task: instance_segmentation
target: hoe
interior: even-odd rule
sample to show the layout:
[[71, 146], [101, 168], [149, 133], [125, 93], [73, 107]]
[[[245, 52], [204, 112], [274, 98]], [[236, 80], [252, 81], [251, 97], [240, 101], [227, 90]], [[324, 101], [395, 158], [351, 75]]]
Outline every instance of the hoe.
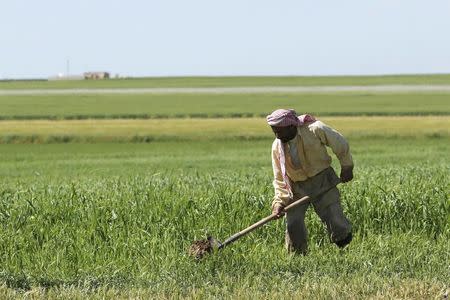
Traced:
[[[217, 239], [210, 236], [206, 238], [208, 239], [195, 241], [189, 248], [189, 254], [197, 259], [201, 259], [205, 254], [213, 252], [213, 250], [220, 250], [224, 248], [237, 240], [243, 236], [249, 233], [271, 221], [277, 218], [276, 214], [271, 214], [250, 226], [235, 234], [230, 237], [223, 242], [221, 242]], [[286, 213], [291, 209], [301, 204], [316, 198], [324, 194], [337, 186], [333, 186], [330, 187], [313, 196], [305, 196], [299, 199], [285, 207], [283, 211]]]

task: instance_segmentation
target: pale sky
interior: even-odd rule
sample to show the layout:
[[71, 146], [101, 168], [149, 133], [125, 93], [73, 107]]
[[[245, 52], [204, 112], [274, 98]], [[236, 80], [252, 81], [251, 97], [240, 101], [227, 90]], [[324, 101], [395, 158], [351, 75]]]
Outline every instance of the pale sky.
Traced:
[[450, 73], [450, 0], [340, 0], [278, 1], [250, 0], [177, 0], [129, 0], [125, 1], [111, 0], [0, 0], [0, 78], [15, 78], [46, 77], [65, 72], [68, 59], [71, 74], [80, 74], [85, 71], [107, 71], [125, 76], [250, 75], [339, 75], [431, 73]]

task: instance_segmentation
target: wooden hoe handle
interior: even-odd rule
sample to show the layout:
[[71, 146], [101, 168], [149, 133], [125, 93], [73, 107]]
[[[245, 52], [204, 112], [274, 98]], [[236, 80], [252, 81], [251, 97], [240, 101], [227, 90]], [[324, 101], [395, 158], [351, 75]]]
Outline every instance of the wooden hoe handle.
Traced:
[[[230, 237], [221, 244], [220, 243], [219, 249], [221, 249], [235, 241], [241, 237], [251, 232], [269, 222], [277, 218], [276, 214], [271, 214], [250, 226], [235, 234]], [[292, 203], [285, 207], [283, 211], [286, 212], [295, 207], [310, 200], [312, 198], [309, 196], [305, 196], [301, 198]], [[324, 194], [332, 189], [336, 187], [334, 185], [314, 196], [313, 198], [315, 198]]]

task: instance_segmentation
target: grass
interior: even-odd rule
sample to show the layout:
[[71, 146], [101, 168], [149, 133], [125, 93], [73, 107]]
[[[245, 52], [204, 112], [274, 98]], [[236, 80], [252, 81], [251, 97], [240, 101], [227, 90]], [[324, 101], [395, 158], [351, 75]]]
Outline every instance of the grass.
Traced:
[[[273, 135], [265, 120], [261, 118], [224, 119], [176, 119], [146, 120], [60, 120], [54, 121], [42, 120], [20, 121], [0, 121], [0, 143], [56, 143], [79, 142], [140, 142], [194, 140], [204, 141], [209, 140], [223, 140], [234, 139], [247, 140], [270, 139]], [[324, 117], [319, 119], [337, 129], [349, 138], [358, 137], [372, 138], [377, 136], [387, 138], [426, 136], [440, 138], [450, 138], [450, 117], [444, 116], [436, 116], [416, 117]]]
[[[315, 278], [314, 282], [304, 283], [297, 281], [296, 288], [302, 287], [302, 291], [290, 286], [276, 292], [272, 292], [262, 290], [244, 289], [232, 292], [225, 289], [216, 288], [214, 292], [207, 291], [197, 288], [193, 288], [187, 292], [176, 291], [166, 292], [151, 292], [147, 289], [141, 288], [124, 289], [100, 288], [94, 290], [87, 288], [61, 287], [52, 289], [34, 288], [25, 293], [28, 298], [65, 299], [148, 299], [163, 299], [172, 298], [195, 299], [206, 299], [215, 297], [224, 298], [255, 299], [253, 298], [300, 299], [398, 299], [437, 299], [444, 298], [448, 291], [439, 284], [433, 281], [384, 278], [380, 277], [362, 277], [349, 283], [346, 279], [327, 278]], [[5, 298], [24, 298], [24, 293], [10, 289], [6, 287], [0, 287], [0, 297]]]
[[172, 297], [205, 298], [223, 297], [252, 298], [300, 297], [309, 299], [324, 298], [427, 298], [440, 297], [448, 287], [449, 236], [448, 165], [448, 140], [421, 137], [387, 140], [380, 138], [368, 140], [357, 138], [350, 139], [356, 166], [354, 182], [341, 186], [344, 208], [354, 225], [355, 239], [348, 250], [340, 251], [329, 243], [319, 219], [310, 210], [307, 221], [310, 234], [310, 256], [286, 256], [282, 245], [284, 225], [282, 221], [274, 222], [244, 238], [222, 252], [208, 257], [198, 264], [186, 255], [186, 249], [192, 240], [204, 237], [208, 232], [222, 240], [268, 214], [272, 195], [270, 156], [270, 140], [253, 141], [157, 142], [149, 144], [102, 144], [0, 145], [3, 163], [0, 187], [0, 280], [4, 285], [0, 289], [0, 295], [15, 297], [33, 296], [54, 298], [79, 297], [163, 298]]
[[305, 112], [323, 116], [345, 115], [349, 116], [368, 115], [450, 115], [450, 94], [369, 94], [341, 93], [339, 94], [317, 95], [297, 94], [275, 95], [267, 94], [231, 95], [127, 95], [54, 95], [14, 96], [0, 96], [0, 104], [2, 108], [0, 115], [0, 119], [68, 119], [107, 118], [136, 118], [146, 119], [150, 118], [223, 117], [242, 117], [265, 116], [272, 111], [280, 107], [293, 108], [300, 112]]
[[[0, 145], [3, 161], [0, 171], [4, 182], [13, 181], [19, 181], [23, 178], [29, 181], [52, 180], [59, 178], [77, 178], [83, 175], [97, 179], [118, 174], [125, 176], [151, 173], [166, 169], [190, 172], [195, 169], [204, 172], [213, 172], [232, 165], [238, 165], [243, 168], [259, 168], [267, 165], [267, 161], [270, 156], [270, 140], [258, 141], [204, 141], [200, 143], [195, 141], [175, 142], [157, 142], [145, 144], [114, 143], [96, 144], [16, 144]], [[357, 157], [356, 163], [360, 166], [369, 167], [375, 164], [385, 166], [391, 166], [397, 164], [406, 165], [413, 161], [422, 162], [426, 156], [427, 161], [435, 165], [447, 161], [448, 139], [425, 139], [421, 138], [384, 140], [379, 139], [351, 139], [352, 151]], [[410, 147], [408, 151], [396, 153], [396, 149], [406, 149]], [[241, 154], [242, 147], [249, 150]]]
[[435, 75], [396, 75], [374, 76], [308, 76], [252, 77], [177, 77], [143, 78], [124, 79], [68, 81], [19, 81], [0, 81], [0, 89], [23, 89], [36, 88], [40, 89], [67, 88], [131, 88], [154, 87], [219, 87], [242, 86], [317, 86], [328, 85], [332, 86], [337, 85], [375, 85], [398, 84], [450, 84], [450, 74], [437, 74]]
[[[0, 122], [0, 151], [2, 158], [0, 189], [0, 298], [100, 299], [109, 298], [183, 298], [200, 299], [209, 298], [396, 299], [421, 299], [440, 298], [449, 293], [450, 203], [448, 199], [450, 160], [448, 95], [375, 95], [340, 94], [336, 95], [293, 95], [277, 98], [273, 95], [211, 95], [121, 96], [115, 95], [63, 97], [58, 96], [0, 97], [2, 119], [26, 118]], [[354, 227], [354, 240], [346, 250], [340, 250], [329, 242], [326, 232], [318, 217], [310, 210], [307, 217], [310, 252], [308, 256], [288, 256], [283, 248], [284, 224], [282, 220], [273, 222], [245, 237], [229, 247], [198, 262], [186, 255], [191, 242], [211, 234], [222, 240], [269, 214], [273, 194], [270, 149], [273, 138], [263, 118], [246, 118], [265, 114], [279, 106], [295, 107], [298, 111], [314, 112], [324, 121], [345, 134], [350, 143], [355, 163], [355, 179], [350, 183], [340, 185], [343, 207]], [[122, 116], [160, 119], [138, 120], [109, 119], [99, 120], [59, 120], [66, 118], [118, 118]], [[370, 118], [360, 114], [386, 114]], [[58, 120], [29, 120], [31, 118], [53, 118]], [[333, 115], [357, 115], [352, 117], [337, 117]], [[182, 118], [194, 115], [204, 118]], [[447, 75], [433, 79], [449, 79]], [[105, 81], [91, 84], [112, 84]], [[232, 82], [224, 79], [220, 85]], [[414, 114], [427, 116], [397, 116]]]
[[[158, 142], [143, 144], [130, 143], [62, 144], [6, 144], [0, 145], [2, 156], [2, 167], [0, 171], [3, 183], [10, 182], [35, 182], [39, 181], [50, 182], [60, 179], [77, 181], [81, 177], [85, 176], [96, 180], [112, 176], [119, 176], [130, 177], [134, 175], [156, 174], [164, 170], [188, 173], [198, 171], [203, 173], [220, 172], [221, 169], [254, 169], [259, 172], [262, 167], [270, 167], [269, 163], [271, 139], [255, 141], [223, 140], [210, 141]], [[354, 139], [350, 140], [356, 163], [359, 167], [368, 168], [376, 164], [382, 167], [391, 167], [397, 165], [410, 165], [414, 162], [435, 165], [441, 164], [445, 166], [448, 159], [448, 139], [423, 138], [369, 139]], [[272, 172], [269, 168], [268, 175]]]

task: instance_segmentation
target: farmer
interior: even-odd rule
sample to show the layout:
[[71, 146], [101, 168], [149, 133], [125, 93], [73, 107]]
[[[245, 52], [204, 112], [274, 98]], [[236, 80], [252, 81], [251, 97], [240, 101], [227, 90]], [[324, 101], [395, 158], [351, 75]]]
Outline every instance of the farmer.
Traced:
[[[338, 189], [334, 186], [340, 182], [347, 182], [353, 179], [353, 163], [348, 144], [344, 137], [338, 132], [309, 115], [298, 116], [294, 110], [279, 109], [267, 116], [267, 121], [276, 136], [272, 146], [272, 163], [274, 175], [274, 182], [275, 194], [272, 205], [272, 211], [278, 218], [284, 215], [283, 208], [295, 200], [307, 195], [312, 196], [317, 195], [324, 191], [329, 191], [312, 200], [293, 208], [286, 213], [286, 248], [291, 252], [307, 254], [307, 231], [304, 220], [306, 210], [311, 203], [317, 214], [326, 225], [331, 241], [341, 248], [350, 243], [352, 239], [351, 224], [344, 214], [340, 201], [340, 194]], [[325, 146], [330, 147], [339, 160], [341, 167], [341, 173], [339, 179], [331, 166], [332, 159], [328, 154]]]

